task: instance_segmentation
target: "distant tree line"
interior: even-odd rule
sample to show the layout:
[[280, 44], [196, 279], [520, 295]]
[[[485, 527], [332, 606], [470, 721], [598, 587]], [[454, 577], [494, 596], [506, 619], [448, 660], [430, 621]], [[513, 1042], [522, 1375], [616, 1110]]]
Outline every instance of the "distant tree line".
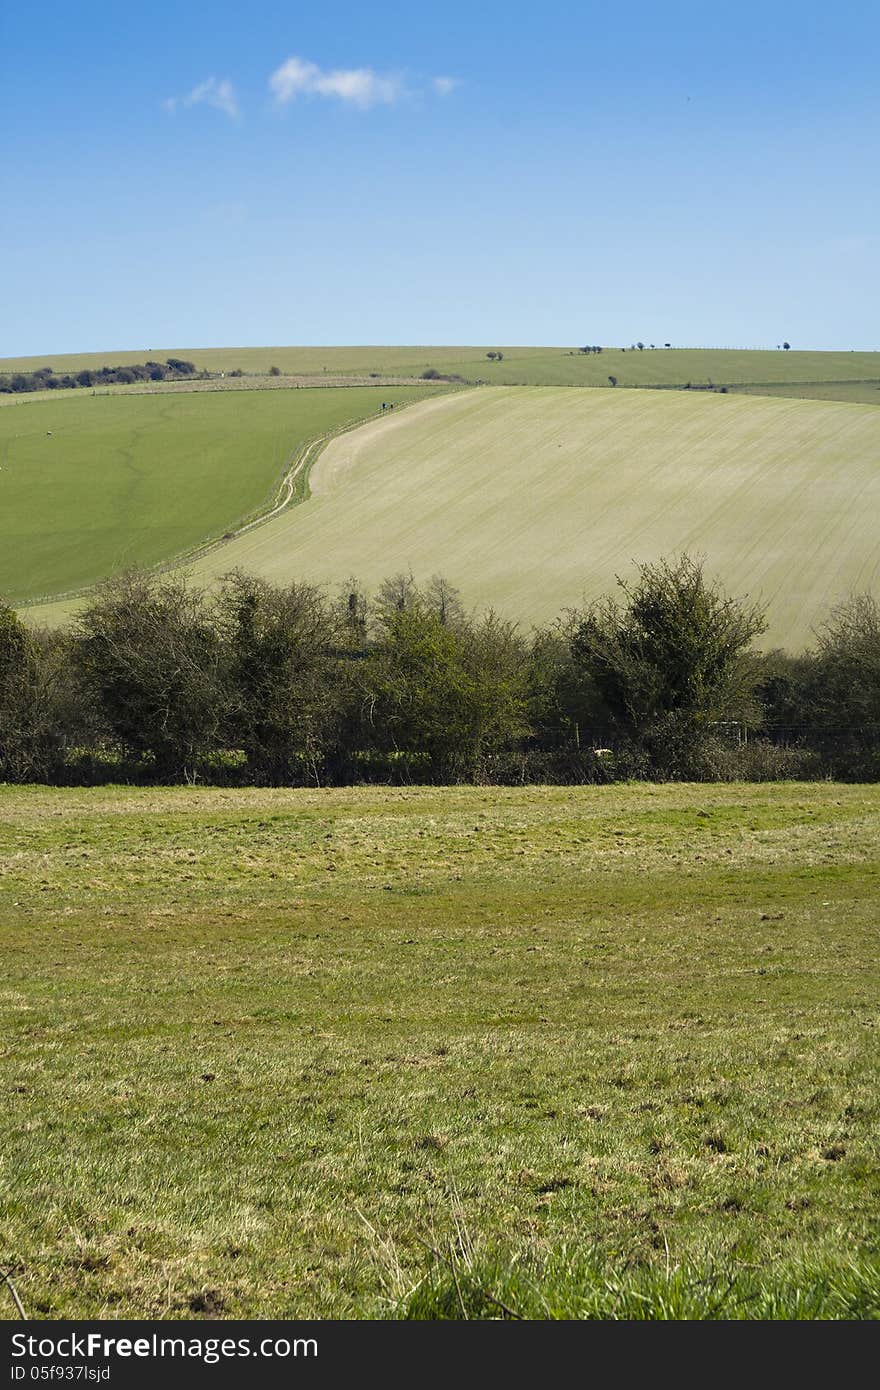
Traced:
[[854, 780], [880, 779], [880, 608], [871, 596], [856, 596], [831, 614], [812, 651], [798, 656], [754, 650], [766, 623], [759, 607], [730, 597], [686, 556], [640, 567], [634, 582], [620, 582], [620, 594], [566, 613], [553, 625], [528, 634], [492, 611], [474, 617], [463, 610], [458, 593], [440, 577], [421, 588], [406, 574], [389, 579], [370, 601], [352, 580], [335, 600], [304, 582], [279, 587], [237, 571], [214, 592], [204, 593], [181, 580], [131, 572], [102, 585], [69, 633], [30, 631], [9, 607], [0, 606], [0, 781], [65, 783], [198, 781], [242, 785], [341, 785], [357, 783], [595, 783], [627, 778], [709, 780], [839, 777]]
[[0, 393], [22, 393], [45, 390], [95, 387], [116, 384], [132, 384], [139, 381], [161, 381], [191, 378], [198, 372], [194, 363], [172, 356], [163, 362], [154, 361], [118, 367], [103, 367], [99, 369], [84, 369], [77, 373], [58, 375], [50, 365], [29, 373], [0, 374]]

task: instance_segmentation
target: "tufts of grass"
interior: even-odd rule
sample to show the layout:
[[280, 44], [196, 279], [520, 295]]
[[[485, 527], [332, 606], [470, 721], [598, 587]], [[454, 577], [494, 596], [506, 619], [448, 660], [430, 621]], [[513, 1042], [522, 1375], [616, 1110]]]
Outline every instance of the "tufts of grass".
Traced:
[[618, 1320], [847, 1320], [880, 1318], [880, 1259], [847, 1257], [818, 1264], [786, 1263], [770, 1270], [741, 1263], [734, 1252], [697, 1263], [650, 1265], [611, 1262], [604, 1253], [563, 1246], [545, 1255], [517, 1252], [475, 1253], [450, 1246], [448, 1251], [434, 1250], [415, 1287], [389, 1304], [386, 1316], [411, 1320], [465, 1319]]

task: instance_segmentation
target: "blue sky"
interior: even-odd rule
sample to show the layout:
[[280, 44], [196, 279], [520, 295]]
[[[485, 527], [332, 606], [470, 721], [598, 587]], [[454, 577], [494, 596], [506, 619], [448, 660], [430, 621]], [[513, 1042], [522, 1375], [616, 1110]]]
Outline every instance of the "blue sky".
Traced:
[[880, 138], [880, 8], [873, 1], [728, 3], [533, 4], [492, 0], [322, 5], [151, 0], [143, 5], [44, 0], [38, 7], [3, 5], [0, 34], [4, 152], [0, 174], [0, 355], [168, 346], [370, 343], [627, 344], [637, 338], [685, 345], [880, 348]]

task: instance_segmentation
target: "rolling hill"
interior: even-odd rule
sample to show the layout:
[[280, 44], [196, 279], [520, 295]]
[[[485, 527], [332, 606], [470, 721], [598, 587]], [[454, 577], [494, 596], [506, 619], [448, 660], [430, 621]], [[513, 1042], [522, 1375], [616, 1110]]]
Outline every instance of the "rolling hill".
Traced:
[[[533, 386], [484, 386], [421, 404], [331, 442], [311, 472], [312, 499], [195, 559], [193, 572], [207, 580], [238, 565], [278, 579], [305, 577], [335, 585], [353, 574], [370, 587], [395, 570], [410, 569], [420, 578], [442, 571], [473, 604], [494, 604], [521, 620], [543, 621], [586, 596], [608, 591], [633, 562], [684, 549], [700, 553], [732, 589], [762, 597], [770, 607], [772, 642], [800, 647], [828, 607], [851, 590], [877, 587], [880, 562], [873, 536], [878, 509], [880, 354], [655, 350], [579, 354], [571, 349], [505, 349], [502, 363], [488, 363], [483, 348], [270, 348], [180, 352], [215, 372], [238, 364], [254, 376], [189, 384], [76, 392], [66, 400], [0, 395], [0, 463], [0, 592], [19, 603], [76, 592], [125, 565], [166, 565], [231, 532], [269, 506], [286, 468], [316, 442], [374, 414], [385, 398], [408, 404], [445, 388], [417, 378], [423, 370]], [[58, 371], [145, 357], [143, 351], [53, 359]], [[65, 598], [30, 608], [31, 621], [65, 622], [77, 604]], [[606, 382], [612, 365], [636, 390], [564, 390]], [[354, 386], [372, 373], [412, 378], [410, 386]], [[260, 377], [273, 364], [322, 389], [291, 389], [295, 379]], [[726, 393], [666, 388], [735, 380]]]
[[15, 602], [81, 588], [123, 566], [153, 566], [223, 533], [269, 503], [290, 460], [312, 439], [373, 415], [385, 398], [403, 402], [425, 395], [427, 385], [415, 388], [334, 388], [264, 392], [92, 396], [89, 391], [59, 400], [27, 400], [0, 412], [0, 594]]
[[575, 392], [559, 388], [506, 388], [464, 392], [415, 405], [394, 419], [380, 419], [329, 443], [311, 474], [312, 499], [196, 561], [194, 575], [208, 580], [238, 565], [278, 581], [301, 577], [333, 585], [353, 574], [370, 587], [394, 571], [410, 571], [421, 580], [439, 572], [461, 589], [467, 603], [495, 605], [511, 617], [542, 622], [583, 598], [609, 591], [632, 563], [683, 550], [703, 555], [730, 590], [764, 600], [771, 616], [768, 643], [797, 649], [809, 642], [812, 626], [849, 591], [876, 588], [880, 579], [880, 412], [866, 405], [668, 392]]
[[[470, 381], [504, 385], [547, 385], [606, 386], [611, 375], [624, 387], [704, 385], [797, 387], [796, 394], [809, 394], [813, 385], [828, 389], [839, 383], [880, 395], [880, 353], [684, 348], [662, 349], [605, 348], [600, 354], [581, 354], [576, 347], [516, 347], [489, 344], [483, 347], [437, 346], [291, 347], [187, 349], [145, 348], [131, 351], [0, 359], [0, 374], [33, 371], [49, 364], [58, 374], [178, 356], [194, 362], [199, 370], [265, 376], [273, 366], [289, 376], [318, 378], [388, 376], [418, 379], [428, 369]], [[503, 361], [489, 362], [486, 353], [501, 349]]]

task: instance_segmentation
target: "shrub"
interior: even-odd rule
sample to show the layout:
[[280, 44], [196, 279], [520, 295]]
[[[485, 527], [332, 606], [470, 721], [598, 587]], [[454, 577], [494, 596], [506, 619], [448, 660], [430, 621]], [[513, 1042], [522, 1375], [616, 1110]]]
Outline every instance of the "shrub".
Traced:
[[221, 671], [221, 649], [214, 619], [202, 594], [176, 579], [160, 581], [154, 577], [131, 572], [103, 584], [81, 616], [75, 650], [76, 665], [84, 683], [106, 715], [110, 728], [126, 749], [139, 758], [152, 759], [159, 779], [194, 780], [199, 762], [218, 747], [226, 711]]
[[760, 609], [728, 598], [718, 584], [706, 580], [700, 563], [684, 555], [677, 561], [640, 566], [636, 583], [618, 582], [625, 598], [622, 606], [611, 598], [592, 605], [582, 614], [572, 640], [573, 656], [595, 686], [607, 713], [608, 725], [618, 737], [645, 749], [655, 769], [668, 776], [692, 777], [699, 744], [718, 720], [743, 717], [747, 710], [754, 669], [745, 656], [753, 638], [766, 628]]

